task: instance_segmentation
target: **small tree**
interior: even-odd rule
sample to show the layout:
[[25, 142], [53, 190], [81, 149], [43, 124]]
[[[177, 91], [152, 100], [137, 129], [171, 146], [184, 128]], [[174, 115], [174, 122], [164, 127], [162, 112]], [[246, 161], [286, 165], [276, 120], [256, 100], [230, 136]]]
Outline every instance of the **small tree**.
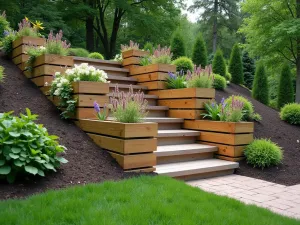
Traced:
[[279, 109], [288, 103], [292, 103], [294, 100], [294, 93], [292, 80], [292, 76], [290, 68], [288, 64], [285, 64], [282, 69], [282, 70], [279, 82], [278, 95], [277, 105]]
[[232, 78], [231, 82], [237, 84], [243, 84], [244, 82], [243, 68], [242, 59], [240, 51], [238, 44], [235, 44], [233, 48], [232, 49], [230, 58], [229, 69], [230, 74], [231, 72]]
[[195, 65], [205, 67], [207, 65], [208, 61], [207, 56], [207, 52], [206, 45], [204, 41], [203, 37], [201, 33], [199, 33], [199, 34], [194, 45], [192, 59]]
[[244, 51], [243, 54], [243, 59], [242, 57], [243, 65], [244, 79], [244, 83], [247, 88], [252, 89], [253, 82], [254, 78], [255, 70], [255, 60], [250, 57], [248, 52], [246, 51]]
[[173, 38], [171, 42], [171, 51], [173, 54], [173, 59], [176, 59], [182, 56], [186, 56], [185, 47], [184, 41], [182, 36], [178, 30], [173, 36]]
[[224, 59], [222, 50], [218, 49], [215, 54], [214, 57], [212, 65], [213, 72], [214, 74], [218, 74], [224, 77], [225, 77], [226, 73], [226, 64]]
[[252, 93], [252, 97], [257, 100], [261, 102], [266, 105], [268, 105], [269, 101], [268, 84], [267, 77], [265, 71], [264, 65], [261, 63], [256, 69], [253, 86]]

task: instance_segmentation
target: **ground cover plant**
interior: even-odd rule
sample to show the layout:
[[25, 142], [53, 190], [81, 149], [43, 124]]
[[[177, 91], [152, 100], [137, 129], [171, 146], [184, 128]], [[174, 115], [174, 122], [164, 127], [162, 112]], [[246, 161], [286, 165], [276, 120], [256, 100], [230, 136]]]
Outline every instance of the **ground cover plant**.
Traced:
[[38, 116], [31, 114], [30, 110], [26, 109], [26, 115], [22, 114], [18, 117], [13, 116], [12, 112], [6, 113], [0, 113], [0, 178], [6, 178], [8, 182], [13, 183], [18, 176], [38, 175], [41, 176], [45, 176], [45, 172], [54, 171], [59, 167], [60, 163], [67, 163], [67, 160], [62, 157], [58, 156], [58, 153], [62, 153], [65, 151], [65, 147], [61, 145], [57, 142], [58, 137], [53, 135], [49, 135], [46, 128], [34, 122]]
[[[260, 208], [253, 205], [246, 205], [236, 200], [221, 196], [205, 192], [197, 188], [189, 186], [180, 181], [165, 177], [159, 176], [144, 176], [136, 178], [130, 179], [118, 182], [107, 182], [100, 184], [91, 184], [69, 188], [64, 190], [56, 191], [52, 191], [31, 197], [25, 200], [12, 200], [0, 202], [0, 212], [1, 210], [0, 224], [11, 225], [39, 224], [50, 225], [65, 224], [63, 225], [80, 224], [87, 224], [92, 225], [105, 224], [109, 225], [120, 224], [137, 224], [141, 225], [156, 224], [172, 224], [177, 225], [182, 224], [189, 225], [200, 224], [205, 225], [218, 224], [237, 225], [235, 224], [252, 225], [283, 225], [294, 225], [299, 224], [299, 221], [272, 213], [266, 209]], [[39, 208], [44, 210], [31, 210], [34, 208]], [[73, 207], [77, 205], [81, 207]]]
[[280, 118], [284, 121], [288, 122], [288, 123], [296, 125], [300, 125], [300, 104], [298, 103], [290, 103], [292, 104], [287, 104], [283, 107], [281, 109], [280, 114]]
[[4, 68], [5, 67], [0, 66], [0, 83], [3, 82], [4, 76], [5, 78]]
[[67, 69], [64, 74], [57, 72], [54, 79], [51, 84], [50, 90], [50, 94], [53, 98], [55, 96], [59, 98], [59, 103], [58, 108], [63, 111], [61, 114], [63, 118], [68, 118], [73, 115], [74, 115], [75, 111], [75, 107], [77, 100], [73, 98], [72, 94], [73, 90], [72, 86], [72, 82], [87, 81], [107, 83], [107, 74], [102, 70], [97, 69], [93, 66], [89, 66], [88, 63], [84, 63], [77, 65], [71, 69]]

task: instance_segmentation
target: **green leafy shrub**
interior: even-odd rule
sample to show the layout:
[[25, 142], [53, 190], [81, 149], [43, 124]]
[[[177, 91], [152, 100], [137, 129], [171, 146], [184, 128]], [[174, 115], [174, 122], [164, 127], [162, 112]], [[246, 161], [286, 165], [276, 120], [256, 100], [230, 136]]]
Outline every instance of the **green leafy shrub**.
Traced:
[[278, 109], [289, 103], [290, 103], [294, 102], [294, 93], [292, 80], [292, 76], [290, 68], [288, 64], [285, 64], [282, 69], [282, 70], [279, 83], [278, 94], [277, 105]]
[[83, 57], [87, 57], [89, 56], [89, 52], [86, 49], [82, 48], [69, 48], [68, 51], [68, 55], [72, 56]]
[[[253, 117], [254, 111], [254, 107], [252, 103], [247, 99], [241, 96], [234, 96], [234, 98], [239, 100], [239, 101], [243, 102], [243, 107], [244, 117], [243, 119], [247, 121], [252, 119]], [[231, 96], [229, 97], [224, 101], [228, 104], [231, 104], [233, 96]]]
[[0, 66], [0, 83], [3, 82], [4, 76], [5, 78], [4, 68], [5, 67]]
[[4, 52], [6, 55], [10, 55], [11, 54], [13, 49], [12, 45], [13, 41], [15, 41], [17, 38], [17, 33], [14, 31], [8, 31], [10, 32], [6, 32], [5, 36], [2, 40], [2, 44]]
[[255, 167], [264, 168], [277, 165], [282, 161], [283, 157], [283, 153], [281, 148], [270, 140], [264, 139], [257, 139], [259, 140], [255, 140], [245, 148], [245, 153], [246, 159], [248, 164], [252, 165]]
[[296, 125], [300, 125], [300, 104], [296, 103], [290, 103], [292, 104], [288, 104], [281, 108], [280, 114], [280, 118], [284, 121], [288, 122], [288, 123]]
[[2, 37], [6, 35], [6, 32], [9, 32], [10, 28], [10, 25], [6, 18], [6, 15], [4, 10], [0, 16], [0, 39], [4, 38]]
[[188, 71], [188, 72], [186, 76], [187, 83], [187, 87], [190, 88], [212, 88], [214, 80], [214, 75], [213, 77], [211, 65], [208, 65], [210, 66], [206, 66], [203, 70], [201, 67], [196, 68], [196, 66], [193, 71], [194, 72]]
[[191, 71], [195, 68], [194, 67], [192, 60], [190, 58], [183, 56], [181, 57], [180, 57], [173, 61], [173, 64], [177, 66], [176, 67], [177, 72], [179, 72], [183, 74], [186, 74], [188, 70]]
[[124, 123], [138, 123], [142, 122], [147, 115], [147, 100], [144, 99], [144, 93], [142, 92], [135, 93], [134, 94], [133, 89], [130, 85], [129, 92], [125, 93], [123, 91], [119, 92], [118, 88], [116, 87], [110, 99], [112, 113], [116, 121]]
[[150, 56], [150, 60], [151, 64], [171, 64], [172, 62], [172, 56], [171, 49], [167, 47], [161, 48], [159, 45], [158, 48], [154, 50], [154, 51], [153, 55]]
[[151, 64], [151, 61], [150, 56], [145, 56], [141, 58], [140, 59], [140, 65], [142, 66], [146, 66]]
[[228, 69], [230, 73], [232, 76], [232, 83], [237, 84], [243, 84], [244, 82], [243, 66], [242, 59], [240, 51], [238, 44], [235, 44], [232, 50], [230, 58], [229, 69]]
[[227, 85], [226, 80], [224, 77], [217, 74], [215, 74], [214, 77], [213, 85], [212, 85], [215, 89], [219, 90], [223, 90], [225, 89]]
[[184, 40], [181, 34], [178, 31], [174, 33], [171, 43], [171, 50], [173, 54], [173, 59], [176, 59], [182, 56], [186, 56], [186, 52], [185, 47]]
[[255, 77], [254, 79], [252, 93], [252, 97], [257, 100], [261, 102], [266, 105], [268, 105], [269, 101], [269, 97], [268, 84], [267, 76], [263, 64], [260, 64], [256, 69]]
[[219, 49], [218, 49], [215, 54], [213, 60], [212, 66], [213, 72], [214, 74], [218, 74], [224, 77], [225, 77], [226, 73], [226, 64], [223, 56], [223, 52]]
[[197, 37], [196, 41], [193, 48], [193, 52], [192, 59], [195, 65], [199, 66], [204, 67], [208, 64], [207, 53], [206, 45], [204, 41], [203, 37], [201, 33], [199, 33]]
[[152, 53], [153, 55], [154, 48], [153, 44], [149, 42], [147, 42], [144, 46], [144, 48], [142, 48], [146, 51], [149, 51], [151, 55]]
[[232, 77], [231, 73], [227, 72], [226, 71], [225, 79], [230, 82], [231, 82], [232, 78]]
[[38, 33], [38, 29], [34, 27], [31, 26], [31, 22], [27, 19], [26, 18], [22, 20], [18, 25], [19, 29], [18, 30], [17, 36], [20, 37], [26, 36], [35, 37], [40, 37], [40, 34]]
[[244, 50], [242, 59], [243, 63], [243, 67], [244, 79], [244, 83], [247, 88], [252, 89], [253, 82], [254, 78], [255, 70], [255, 60], [250, 57], [248, 52], [245, 51]]
[[88, 58], [90, 58], [104, 60], [104, 59], [103, 55], [97, 52], [92, 52], [94, 53], [90, 53], [88, 56]]
[[170, 72], [168, 73], [169, 75], [166, 80], [166, 85], [167, 89], [177, 89], [186, 88], [186, 79], [184, 75], [178, 75], [177, 73], [177, 75]]
[[45, 176], [45, 172], [50, 171], [55, 171], [60, 165], [60, 163], [67, 163], [67, 160], [56, 154], [64, 152], [65, 148], [57, 142], [58, 137], [48, 134], [47, 129], [33, 122], [37, 119], [37, 115], [32, 115], [29, 109], [26, 109], [27, 115], [20, 114], [20, 117], [11, 116], [12, 112], [6, 113], [0, 113], [0, 141], [1, 145], [0, 154], [0, 178], [6, 178], [11, 183], [19, 176], [36, 175]]

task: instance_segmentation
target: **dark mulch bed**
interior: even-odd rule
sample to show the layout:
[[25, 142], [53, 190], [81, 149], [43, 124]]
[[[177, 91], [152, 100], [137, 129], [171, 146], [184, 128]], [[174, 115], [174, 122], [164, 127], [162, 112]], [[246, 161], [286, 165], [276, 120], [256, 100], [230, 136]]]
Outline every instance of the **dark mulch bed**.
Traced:
[[263, 118], [261, 122], [255, 122], [255, 132], [254, 134], [255, 138], [269, 138], [283, 148], [284, 152], [284, 160], [280, 166], [270, 168], [262, 170], [261, 169], [253, 168], [244, 161], [240, 162], [240, 169], [237, 170], [237, 174], [248, 176], [273, 182], [286, 185], [294, 185], [300, 183], [300, 177], [299, 173], [300, 163], [300, 143], [296, 142], [300, 139], [300, 126], [294, 126], [280, 120], [279, 112], [253, 99], [249, 90], [238, 85], [230, 84], [225, 91], [217, 91], [216, 96], [217, 101], [221, 100], [223, 96], [227, 97], [231, 95], [241, 95], [249, 99], [253, 103], [256, 112], [260, 114]]
[[44, 124], [50, 134], [54, 134], [60, 137], [60, 143], [68, 148], [65, 158], [70, 162], [61, 166], [57, 173], [49, 174], [46, 178], [38, 179], [31, 181], [24, 181], [11, 185], [9, 185], [2, 180], [0, 183], [0, 199], [17, 198], [23, 197], [48, 190], [62, 188], [76, 184], [82, 184], [94, 182], [99, 182], [107, 180], [116, 180], [128, 177], [133, 175], [124, 172], [107, 152], [103, 151], [97, 146], [93, 142], [86, 134], [73, 123], [62, 120], [56, 108], [39, 90], [34, 84], [30, 82], [12, 62], [0, 54], [0, 65], [4, 66], [6, 75], [5, 82], [0, 84], [0, 112], [15, 111], [16, 116], [21, 112], [25, 113], [25, 108], [30, 108], [33, 113], [39, 115], [38, 123]]

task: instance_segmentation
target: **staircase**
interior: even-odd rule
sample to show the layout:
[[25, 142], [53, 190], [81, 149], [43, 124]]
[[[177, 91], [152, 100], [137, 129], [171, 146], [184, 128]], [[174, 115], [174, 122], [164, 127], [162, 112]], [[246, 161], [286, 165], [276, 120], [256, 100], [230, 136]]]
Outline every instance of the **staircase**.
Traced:
[[214, 158], [214, 154], [217, 150], [217, 147], [200, 144], [197, 143], [197, 138], [200, 134], [200, 132], [186, 129], [182, 129], [184, 120], [179, 118], [169, 118], [167, 115], [169, 108], [165, 106], [161, 106], [157, 105], [157, 96], [148, 94], [147, 87], [142, 85], [137, 85], [137, 81], [135, 78], [129, 77], [129, 70], [122, 67], [121, 63], [103, 60], [98, 60], [75, 57], [73, 63], [78, 64], [85, 62], [96, 67], [98, 69], [104, 70], [108, 75], [108, 79], [110, 82], [110, 89], [112, 93], [117, 83], [120, 90], [128, 91], [131, 84], [135, 92], [139, 90], [143, 91], [148, 102], [148, 115], [145, 121], [158, 123], [158, 147], [156, 152], [157, 160], [156, 173], [185, 180], [232, 174], [239, 165], [238, 163], [217, 159]]

